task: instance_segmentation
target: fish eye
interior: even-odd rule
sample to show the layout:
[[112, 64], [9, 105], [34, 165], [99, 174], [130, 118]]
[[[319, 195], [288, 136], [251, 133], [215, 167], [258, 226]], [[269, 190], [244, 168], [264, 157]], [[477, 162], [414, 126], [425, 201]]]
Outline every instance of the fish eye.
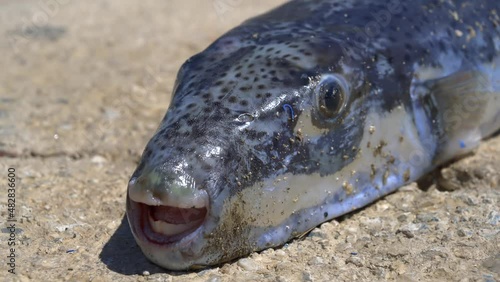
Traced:
[[339, 114], [343, 108], [346, 100], [346, 88], [341, 81], [332, 75], [322, 77], [315, 89], [315, 92], [317, 104], [319, 111], [324, 117], [329, 118], [333, 118]]

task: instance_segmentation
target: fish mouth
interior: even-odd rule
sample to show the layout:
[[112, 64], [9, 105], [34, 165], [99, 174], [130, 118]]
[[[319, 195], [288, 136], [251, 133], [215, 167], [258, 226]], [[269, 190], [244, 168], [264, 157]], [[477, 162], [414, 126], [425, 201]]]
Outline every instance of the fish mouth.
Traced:
[[141, 241], [164, 247], [171, 247], [180, 244], [186, 244], [192, 241], [201, 231], [203, 224], [207, 218], [208, 210], [208, 204], [202, 207], [194, 207], [188, 208], [166, 205], [150, 205], [135, 201], [127, 197], [127, 215], [133, 232]]

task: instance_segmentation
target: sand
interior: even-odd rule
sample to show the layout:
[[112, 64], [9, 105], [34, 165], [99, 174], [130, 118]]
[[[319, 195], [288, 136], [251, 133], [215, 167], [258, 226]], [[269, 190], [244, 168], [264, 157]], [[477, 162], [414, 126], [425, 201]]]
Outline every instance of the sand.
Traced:
[[[31, 1], [0, 1], [0, 227], [0, 281], [351, 281], [446, 281], [498, 281], [500, 277], [499, 195], [500, 137], [490, 138], [474, 154], [436, 171], [422, 183], [409, 185], [361, 210], [324, 224], [302, 239], [290, 242], [281, 248], [266, 250], [221, 266], [195, 272], [172, 272], [162, 269], [147, 261], [135, 243], [125, 217], [126, 184], [138, 161], [145, 145], [157, 127], [168, 105], [176, 73], [183, 61], [203, 49], [224, 32], [249, 17], [265, 11], [283, 1], [212, 0], [208, 1], [127, 1], [119, 0], [79, 1], [61, 0]], [[8, 168], [16, 168], [16, 192], [15, 275], [8, 272], [9, 238], [7, 203]]]

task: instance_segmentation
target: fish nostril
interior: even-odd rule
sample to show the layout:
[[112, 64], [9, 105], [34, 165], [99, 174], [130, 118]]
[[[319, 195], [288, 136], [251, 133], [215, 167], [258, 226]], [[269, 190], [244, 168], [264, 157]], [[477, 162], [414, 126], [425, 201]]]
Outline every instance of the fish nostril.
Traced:
[[156, 190], [154, 186], [151, 193], [153, 198], [156, 199], [160, 199], [162, 198], [162, 194], [157, 188]]

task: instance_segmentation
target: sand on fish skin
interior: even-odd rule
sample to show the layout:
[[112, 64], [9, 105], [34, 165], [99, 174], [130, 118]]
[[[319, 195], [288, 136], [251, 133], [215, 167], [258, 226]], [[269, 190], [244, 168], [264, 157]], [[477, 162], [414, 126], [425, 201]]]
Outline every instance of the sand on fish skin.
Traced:
[[17, 176], [16, 211], [18, 232], [16, 236], [16, 276], [7, 272], [7, 241], [9, 234], [4, 228], [0, 234], [0, 281], [354, 281], [498, 281], [500, 277], [500, 188], [500, 136], [484, 142], [476, 153], [435, 172], [432, 176], [434, 183], [408, 186], [361, 210], [320, 226], [303, 239], [293, 241], [278, 249], [269, 249], [221, 266], [196, 272], [172, 272], [164, 270], [147, 261], [135, 244], [124, 216], [126, 185], [146, 143], [153, 133], [165, 112], [178, 68], [190, 56], [202, 50], [225, 31], [251, 16], [266, 10], [284, 1], [211, 0], [207, 1], [100, 0], [96, 1], [0, 1], [0, 143], [0, 227], [6, 227], [7, 211], [6, 176], [8, 167], [15, 167]]

